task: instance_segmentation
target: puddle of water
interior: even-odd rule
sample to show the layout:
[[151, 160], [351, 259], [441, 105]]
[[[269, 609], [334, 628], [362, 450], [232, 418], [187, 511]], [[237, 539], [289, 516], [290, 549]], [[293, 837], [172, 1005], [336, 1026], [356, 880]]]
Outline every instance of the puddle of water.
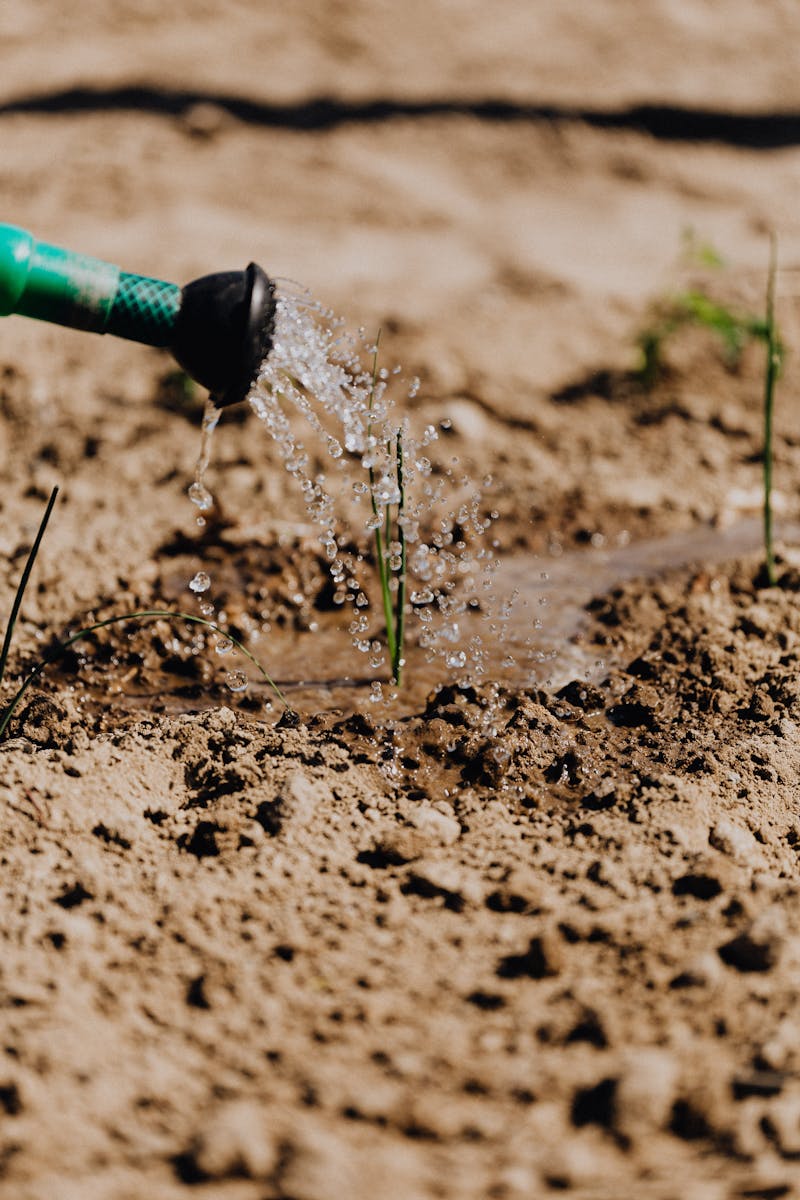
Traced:
[[[761, 522], [752, 519], [724, 529], [701, 527], [659, 539], [625, 546], [574, 551], [553, 559], [523, 555], [503, 561], [494, 576], [495, 598], [499, 601], [518, 591], [521, 600], [508, 607], [503, 641], [494, 653], [482, 617], [469, 613], [460, 617], [466, 638], [481, 629], [492, 662], [486, 677], [517, 689], [537, 685], [557, 688], [573, 679], [599, 679], [613, 662], [597, 662], [596, 650], [583, 644], [579, 636], [588, 623], [588, 601], [634, 578], [654, 581], [699, 565], [707, 569], [759, 551], [762, 540]], [[425, 648], [413, 643], [407, 650], [408, 665], [402, 690], [394, 696], [379, 668], [371, 668], [354, 649], [339, 612], [317, 613], [315, 631], [274, 629], [248, 646], [282, 687], [291, 705], [304, 714], [336, 709], [348, 713], [372, 711], [381, 720], [419, 712], [432, 690], [453, 679], [441, 660], [427, 661]], [[266, 686], [251, 679], [246, 693], [251, 700], [270, 701]], [[777, 533], [790, 544], [800, 543], [800, 526], [785, 526]], [[382, 701], [372, 701], [375, 680], [383, 678], [385, 686]], [[209, 707], [214, 698], [198, 696], [197, 707]], [[187, 706], [176, 696], [177, 708]], [[279, 715], [278, 703], [269, 712]]]
[[[608, 660], [598, 665], [596, 651], [582, 644], [578, 636], [588, 623], [586, 605], [592, 599], [631, 579], [655, 580], [696, 567], [714, 567], [757, 552], [763, 543], [761, 522], [753, 518], [722, 529], [704, 527], [622, 547], [574, 551], [553, 559], [527, 555], [502, 561], [493, 578], [498, 600], [519, 592], [520, 600], [509, 608], [503, 641], [493, 647], [479, 615], [466, 613], [460, 618], [467, 638], [478, 628], [485, 638], [491, 665], [488, 678], [515, 687], [542, 685], [557, 688], [573, 679], [597, 678], [612, 665]], [[250, 647], [261, 657], [299, 711], [310, 712], [340, 708], [349, 713], [370, 708], [371, 686], [379, 671], [358, 671], [359, 662], [338, 614], [323, 614], [314, 633], [276, 631], [264, 637], [260, 645]], [[409, 646], [405, 685], [395, 699], [375, 706], [377, 716], [398, 716], [419, 710], [428, 694], [449, 679], [441, 661], [427, 662], [423, 647]], [[800, 544], [800, 525], [783, 525], [777, 535], [789, 543]], [[261, 696], [265, 689], [253, 683], [250, 690]]]
[[[499, 611], [503, 611], [503, 599], [518, 591], [520, 601], [508, 607], [503, 642], [493, 646], [480, 615], [467, 613], [462, 616], [465, 637], [481, 628], [490, 665], [485, 678], [514, 687], [547, 686], [555, 689], [574, 679], [597, 679], [613, 664], [607, 660], [598, 667], [595, 650], [581, 642], [580, 633], [588, 625], [587, 602], [634, 578], [653, 581], [697, 567], [712, 568], [758, 552], [762, 545], [761, 521], [745, 520], [723, 530], [705, 527], [622, 547], [579, 550], [552, 559], [524, 554], [501, 562], [493, 579]], [[378, 721], [393, 719], [421, 710], [429, 693], [453, 678], [440, 658], [429, 662], [424, 646], [410, 644], [404, 686], [395, 698], [386, 684], [380, 704], [371, 699], [375, 682], [387, 677], [355, 651], [340, 612], [315, 613], [316, 629], [305, 632], [275, 628], [248, 645], [283, 689], [290, 704], [303, 714], [340, 709], [346, 714], [372, 711]], [[184, 680], [176, 680], [171, 690], [161, 678], [153, 678], [152, 691], [134, 681], [113, 680], [115, 705], [138, 711], [166, 711], [173, 714], [206, 709], [220, 703], [220, 693], [196, 684], [187, 690]], [[249, 667], [247, 688], [238, 672], [248, 666], [232, 649], [224, 664], [233, 677], [232, 704], [245, 696], [252, 716], [270, 721], [279, 718], [282, 708]], [[800, 545], [800, 525], [786, 523], [776, 531], [787, 545]], [[105, 706], [109, 696], [107, 683], [102, 689], [89, 689], [90, 701]], [[176, 601], [186, 584], [177, 572], [173, 581]], [[214, 658], [213, 639], [201, 653]], [[231, 586], [237, 586], [229, 564], [225, 564]]]

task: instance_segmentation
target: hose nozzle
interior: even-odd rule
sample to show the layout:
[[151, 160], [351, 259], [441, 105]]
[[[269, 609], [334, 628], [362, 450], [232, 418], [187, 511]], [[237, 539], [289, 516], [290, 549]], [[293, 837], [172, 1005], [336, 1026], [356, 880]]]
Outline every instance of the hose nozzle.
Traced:
[[187, 373], [208, 390], [217, 406], [227, 406], [245, 399], [261, 364], [271, 349], [275, 314], [274, 284], [258, 264], [250, 263], [244, 271], [222, 272], [201, 277], [182, 288], [174, 284], [121, 271], [117, 266], [37, 241], [27, 232], [11, 225], [0, 225], [0, 317], [15, 313], [87, 331], [110, 334], [152, 346], [168, 348]]

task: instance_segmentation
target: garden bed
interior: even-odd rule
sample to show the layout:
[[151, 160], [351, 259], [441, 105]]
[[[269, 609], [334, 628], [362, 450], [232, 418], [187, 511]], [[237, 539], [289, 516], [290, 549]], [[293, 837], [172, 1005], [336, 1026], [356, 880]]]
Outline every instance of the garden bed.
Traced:
[[[66, 630], [139, 608], [199, 609], [187, 583], [206, 570], [215, 607], [285, 689], [293, 716], [256, 681], [232, 694], [212, 639], [170, 621], [107, 627], [41, 675], [0, 746], [4, 1048], [0, 1071], [0, 1193], [36, 1200], [184, 1200], [509, 1198], [557, 1195], [699, 1199], [794, 1196], [800, 1177], [800, 1061], [798, 1054], [800, 787], [800, 440], [793, 420], [798, 150], [662, 138], [632, 128], [475, 110], [349, 118], [329, 128], [279, 127], [220, 107], [212, 107], [142, 109], [124, 92], [115, 105], [3, 114], [3, 214], [48, 239], [178, 282], [255, 258], [274, 274], [298, 277], [354, 324], [381, 330], [381, 354], [421, 380], [407, 410], [416, 427], [437, 426], [437, 451], [486, 486], [501, 585], [519, 589], [509, 666], [504, 648], [471, 683], [427, 663], [411, 620], [405, 688], [389, 708], [369, 702], [371, 679], [332, 605], [325, 558], [275, 450], [247, 409], [229, 411], [215, 434], [208, 480], [217, 505], [201, 529], [189, 500], [203, 401], [162, 353], [12, 318], [0, 323], [0, 607], [6, 613], [51, 487], [62, 491], [26, 596], [8, 672], [11, 683]], [[778, 582], [767, 587], [760, 541], [763, 345], [751, 341], [732, 365], [709, 330], [683, 327], [669, 342], [659, 376], [643, 385], [637, 339], [673, 291], [700, 285], [740, 312], [763, 312], [769, 228], [779, 230], [778, 316], [789, 356], [777, 396], [774, 475]], [[685, 227], [728, 257], [724, 270], [685, 253]], [[589, 87], [596, 42], [568, 29]], [[687, 100], [659, 78], [658, 103]], [[264, 83], [263, 45], [249, 65]]]

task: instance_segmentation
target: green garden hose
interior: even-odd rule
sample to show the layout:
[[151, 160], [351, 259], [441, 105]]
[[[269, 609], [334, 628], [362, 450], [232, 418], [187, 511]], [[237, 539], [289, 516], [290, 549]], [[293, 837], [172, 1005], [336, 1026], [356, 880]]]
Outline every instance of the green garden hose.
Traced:
[[108, 334], [152, 346], [169, 348], [190, 375], [209, 389], [218, 405], [228, 405], [244, 398], [272, 344], [274, 317], [274, 284], [254, 262], [245, 271], [223, 272], [203, 277], [182, 288], [172, 283], [122, 271], [117, 265], [37, 241], [25, 230], [9, 225], [0, 225], [0, 316], [17, 314], [95, 333]]

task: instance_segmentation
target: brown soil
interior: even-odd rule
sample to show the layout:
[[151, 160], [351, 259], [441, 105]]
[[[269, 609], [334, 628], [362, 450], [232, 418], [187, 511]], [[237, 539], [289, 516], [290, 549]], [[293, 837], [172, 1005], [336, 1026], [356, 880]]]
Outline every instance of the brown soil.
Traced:
[[[197, 608], [187, 580], [208, 570], [217, 609], [278, 677], [298, 715], [286, 714], [255, 681], [237, 698], [206, 634], [170, 621], [107, 628], [49, 666], [20, 707], [1, 750], [0, 1196], [15, 1200], [330, 1200], [522, 1200], [542, 1196], [684, 1200], [800, 1196], [800, 716], [800, 558], [789, 533], [800, 516], [800, 442], [792, 415], [798, 254], [797, 5], [702, 2], [597, 3], [590, 18], [561, 3], [285, 5], [273, 15], [261, 3], [85, 4], [67, 21], [58, 3], [7, 0], [1, 15], [2, 215], [42, 237], [178, 282], [256, 258], [273, 274], [299, 279], [355, 325], [382, 329], [383, 353], [422, 380], [410, 420], [443, 428], [439, 448], [477, 480], [489, 474], [501, 571], [543, 615], [544, 662], [458, 684], [422, 664], [412, 621], [408, 688], [390, 713], [367, 702], [303, 506], [252, 414], [229, 411], [216, 434], [209, 478], [218, 506], [200, 531], [188, 499], [204, 398], [181, 385], [166, 354], [9, 317], [0, 324], [0, 598], [5, 614], [51, 486], [63, 489], [18, 625], [6, 692], [66, 629], [143, 607]], [[638, 375], [637, 339], [669, 292], [700, 285], [743, 312], [762, 311], [769, 229], [779, 232], [778, 314], [790, 356], [777, 401], [774, 504], [784, 529], [776, 586], [767, 586], [758, 546], [763, 346], [754, 343], [731, 365], [710, 333], [688, 328], [673, 337], [651, 388]], [[724, 271], [681, 253], [686, 229], [726, 254]], [[529, 633], [530, 608], [515, 617], [518, 639]]]

